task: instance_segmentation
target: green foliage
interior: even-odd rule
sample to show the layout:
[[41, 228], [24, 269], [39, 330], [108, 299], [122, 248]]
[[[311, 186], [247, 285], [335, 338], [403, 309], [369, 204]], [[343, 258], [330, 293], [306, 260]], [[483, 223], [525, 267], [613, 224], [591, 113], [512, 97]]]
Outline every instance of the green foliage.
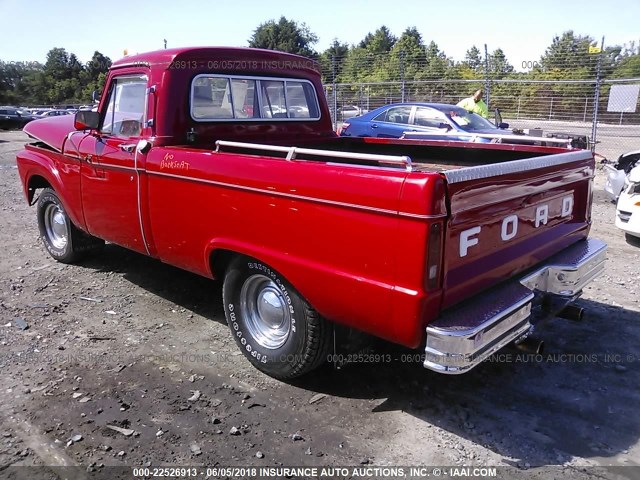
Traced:
[[[517, 73], [500, 47], [490, 53], [486, 63], [483, 52], [473, 44], [467, 51], [463, 61], [455, 62], [444, 53], [435, 42], [426, 40], [416, 27], [408, 27], [398, 38], [384, 25], [369, 33], [355, 45], [349, 45], [336, 38], [326, 50], [318, 54], [312, 49], [318, 38], [306, 25], [281, 17], [278, 21], [272, 20], [259, 24], [249, 41], [249, 46], [290, 52], [319, 59], [324, 83], [356, 84], [350, 87], [354, 102], [365, 93], [369, 96], [377, 95], [389, 101], [397, 101], [401, 94], [400, 81], [405, 81], [405, 99], [456, 102], [484, 84], [487, 76], [491, 82], [491, 104], [509, 109], [524, 108], [526, 102], [534, 103], [542, 98], [553, 98], [555, 102], [568, 102], [567, 97], [584, 98], [591, 87], [584, 84], [527, 82], [545, 80], [596, 80], [599, 61], [601, 78], [640, 78], [640, 42], [633, 41], [622, 46], [607, 46], [602, 53], [589, 53], [589, 47], [600, 47], [593, 37], [568, 31], [554, 37], [542, 56], [529, 71]], [[102, 90], [111, 60], [96, 50], [90, 62], [82, 65], [75, 55], [62, 48], [53, 48], [48, 52], [44, 64], [33, 62], [0, 62], [0, 104], [31, 105], [88, 103], [94, 90]], [[499, 82], [517, 78], [521, 83]]]
[[0, 62], [0, 104], [23, 105], [48, 105], [85, 103], [90, 102], [92, 91], [103, 88], [107, 70], [111, 65], [111, 60], [99, 52], [95, 52], [91, 61], [84, 66], [73, 53], [69, 54], [64, 48], [53, 48], [48, 52], [45, 65], [35, 62]]
[[258, 26], [249, 40], [249, 46], [255, 48], [260, 48], [281, 51], [315, 58], [316, 54], [312, 47], [318, 40], [317, 35], [311, 32], [307, 26], [303, 23], [299, 25], [294, 21], [289, 20], [282, 16], [277, 23], [275, 20], [270, 20]]
[[[339, 77], [343, 70], [345, 58], [349, 51], [349, 47], [348, 44], [339, 42], [336, 38], [329, 48], [320, 54], [318, 60], [320, 64], [321, 71], [325, 73], [325, 82], [329, 83], [334, 81], [334, 73], [335, 75], [335, 81]], [[335, 66], [335, 73], [334, 70], [334, 64]]]
[[368, 33], [358, 46], [360, 48], [366, 49], [369, 53], [378, 54], [390, 52], [397, 40], [395, 36], [393, 36], [387, 27], [383, 25], [373, 33]]
[[466, 52], [465, 57], [463, 64], [467, 67], [474, 72], [479, 73], [484, 67], [481, 53], [479, 49], [474, 45]]

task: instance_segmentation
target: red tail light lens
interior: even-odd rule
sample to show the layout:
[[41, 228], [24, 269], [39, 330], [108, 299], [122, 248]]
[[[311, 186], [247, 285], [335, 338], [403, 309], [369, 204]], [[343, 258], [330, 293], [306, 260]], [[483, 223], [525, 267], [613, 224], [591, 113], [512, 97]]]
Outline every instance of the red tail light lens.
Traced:
[[442, 223], [435, 223], [430, 226], [427, 253], [426, 278], [426, 285], [428, 290], [433, 290], [438, 288], [440, 280], [440, 271], [442, 247]]
[[338, 126], [337, 133], [339, 135], [344, 132], [349, 128], [350, 124], [346, 122], [343, 122], [341, 126]]

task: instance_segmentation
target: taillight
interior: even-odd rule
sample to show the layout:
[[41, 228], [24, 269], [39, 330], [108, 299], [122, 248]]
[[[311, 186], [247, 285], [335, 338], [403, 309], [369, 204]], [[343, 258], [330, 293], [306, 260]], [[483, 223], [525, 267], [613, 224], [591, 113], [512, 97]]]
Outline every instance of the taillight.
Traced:
[[430, 225], [427, 252], [426, 277], [427, 275], [426, 285], [428, 290], [434, 290], [439, 286], [442, 245], [442, 223], [434, 223]]

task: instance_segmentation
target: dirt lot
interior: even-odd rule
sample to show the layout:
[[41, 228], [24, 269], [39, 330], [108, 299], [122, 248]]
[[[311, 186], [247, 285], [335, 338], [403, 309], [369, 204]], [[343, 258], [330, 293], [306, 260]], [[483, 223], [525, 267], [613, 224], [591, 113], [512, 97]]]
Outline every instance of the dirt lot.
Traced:
[[[638, 478], [640, 474], [640, 301], [640, 249], [626, 244], [622, 233], [614, 227], [614, 206], [601, 194], [602, 173], [598, 171], [592, 234], [610, 243], [607, 273], [588, 288], [579, 304], [588, 310], [584, 323], [555, 320], [537, 334], [546, 342], [545, 354], [537, 359], [513, 353], [499, 362], [486, 363], [462, 376], [443, 376], [423, 369], [409, 351], [378, 343], [375, 351], [392, 353], [392, 363], [358, 363], [336, 370], [328, 366], [305, 380], [289, 384], [271, 379], [252, 368], [237, 350], [224, 319], [220, 285], [109, 244], [100, 257], [75, 266], [59, 265], [47, 255], [38, 237], [35, 209], [25, 205], [13, 156], [27, 138], [20, 132], [0, 132], [0, 281], [0, 478], [57, 478], [54, 467], [73, 467], [59, 478], [134, 478], [130, 466], [192, 465], [213, 466], [356, 466], [369, 468], [398, 465], [499, 466], [498, 476], [509, 478]], [[603, 466], [632, 466], [636, 468], [607, 469]], [[21, 331], [18, 317], [29, 325]]]

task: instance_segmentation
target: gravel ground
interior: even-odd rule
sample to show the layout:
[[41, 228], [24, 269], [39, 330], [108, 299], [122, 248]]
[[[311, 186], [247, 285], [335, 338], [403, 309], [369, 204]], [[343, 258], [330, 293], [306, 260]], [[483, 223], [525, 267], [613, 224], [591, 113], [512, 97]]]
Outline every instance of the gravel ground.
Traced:
[[[27, 139], [21, 132], [0, 132], [0, 244], [0, 456], [0, 478], [101, 478], [133, 478], [131, 466], [357, 466], [376, 478], [374, 467], [403, 465], [498, 466], [498, 478], [638, 478], [640, 472], [639, 362], [640, 358], [640, 249], [627, 244], [614, 225], [615, 206], [600, 192], [605, 178], [598, 170], [594, 198], [592, 235], [607, 241], [610, 247], [606, 274], [592, 284], [578, 303], [588, 311], [583, 322], [551, 321], [537, 335], [546, 342], [545, 355], [535, 358], [508, 350], [500, 362], [488, 362], [462, 376], [444, 376], [422, 369], [416, 352], [377, 342], [368, 347], [392, 357], [392, 362], [350, 364], [338, 370], [328, 366], [305, 379], [290, 383], [278, 382], [253, 369], [237, 350], [224, 320], [220, 285], [110, 244], [101, 256], [74, 266], [58, 264], [47, 255], [38, 237], [35, 209], [26, 206], [15, 166], [15, 153]], [[72, 467], [69, 476], [53, 467]], [[18, 328], [21, 318], [29, 328]]]

